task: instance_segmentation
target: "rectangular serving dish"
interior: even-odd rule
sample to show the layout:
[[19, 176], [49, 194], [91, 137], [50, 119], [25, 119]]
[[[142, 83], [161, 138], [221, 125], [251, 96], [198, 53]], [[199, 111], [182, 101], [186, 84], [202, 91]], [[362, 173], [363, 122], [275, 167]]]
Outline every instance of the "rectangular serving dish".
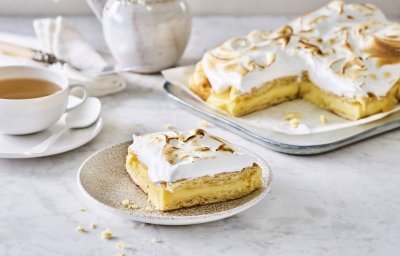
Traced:
[[234, 119], [229, 116], [210, 108], [203, 102], [199, 101], [179, 86], [166, 82], [164, 85], [164, 90], [170, 98], [191, 112], [221, 127], [231, 131], [259, 144], [275, 151], [291, 154], [306, 155], [322, 153], [330, 151], [371, 137], [400, 127], [400, 112], [394, 113], [382, 119], [369, 123], [347, 128], [340, 129], [328, 132], [303, 135], [292, 135], [284, 134], [272, 131], [263, 131], [263, 135], [254, 127], [242, 124], [238, 124]]

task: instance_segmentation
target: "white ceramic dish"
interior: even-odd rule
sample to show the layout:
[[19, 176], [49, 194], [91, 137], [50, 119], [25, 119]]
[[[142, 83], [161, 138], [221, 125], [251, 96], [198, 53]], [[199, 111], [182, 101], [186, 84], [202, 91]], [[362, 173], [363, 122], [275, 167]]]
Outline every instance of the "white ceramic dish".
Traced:
[[[42, 154], [34, 155], [26, 155], [24, 152], [28, 149], [38, 144], [55, 132], [60, 130], [63, 128], [65, 115], [52, 126], [44, 131], [28, 135], [0, 135], [0, 158], [30, 158], [48, 156], [66, 152], [77, 148], [87, 143], [97, 136], [101, 130], [103, 125], [103, 121], [100, 117], [96, 123], [89, 127], [81, 129], [72, 129], [64, 133], [47, 151]], [[81, 100], [74, 96], [70, 96], [69, 105], [73, 106]]]
[[[204, 223], [218, 220], [230, 217], [244, 211], [253, 206], [266, 196], [271, 187], [272, 177], [272, 173], [268, 165], [263, 159], [251, 152], [238, 146], [236, 148], [253, 155], [257, 158], [257, 163], [263, 168], [263, 184], [262, 188], [244, 197], [234, 200], [202, 206], [193, 207], [166, 212], [145, 209], [150, 206], [147, 200], [147, 195], [138, 187], [134, 183], [126, 171], [125, 166], [125, 161], [127, 149], [131, 142], [125, 142], [101, 150], [92, 155], [82, 164], [77, 175], [78, 185], [89, 200], [99, 207], [118, 215], [137, 221], [147, 223], [165, 225], [187, 225]], [[121, 201], [127, 199], [141, 207], [138, 209], [126, 209], [121, 205]]]
[[337, 149], [354, 143], [389, 131], [400, 127], [400, 112], [394, 113], [384, 118], [368, 123], [351, 127], [320, 133], [300, 135], [290, 135], [262, 129], [236, 122], [234, 118], [210, 108], [207, 104], [198, 100], [178, 85], [166, 82], [163, 87], [169, 97], [191, 112], [223, 128], [234, 132], [270, 149], [284, 153], [304, 155], [323, 153]]

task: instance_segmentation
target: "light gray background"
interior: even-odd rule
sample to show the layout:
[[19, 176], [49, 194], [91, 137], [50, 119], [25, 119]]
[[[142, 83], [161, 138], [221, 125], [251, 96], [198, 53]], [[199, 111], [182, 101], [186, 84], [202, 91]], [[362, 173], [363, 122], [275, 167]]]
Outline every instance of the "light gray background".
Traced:
[[[283, 14], [292, 14], [303, 13], [319, 7], [331, 1], [323, 0], [186, 0], [189, 4], [192, 10], [195, 15], [232, 14], [246, 15], [247, 14], [272, 14], [276, 15]], [[41, 14], [89, 14], [90, 10], [85, 0], [0, 0], [0, 14], [12, 15]], [[344, 2], [369, 2], [378, 6], [384, 10], [388, 14], [392, 16], [400, 16], [400, 0], [354, 0]]]

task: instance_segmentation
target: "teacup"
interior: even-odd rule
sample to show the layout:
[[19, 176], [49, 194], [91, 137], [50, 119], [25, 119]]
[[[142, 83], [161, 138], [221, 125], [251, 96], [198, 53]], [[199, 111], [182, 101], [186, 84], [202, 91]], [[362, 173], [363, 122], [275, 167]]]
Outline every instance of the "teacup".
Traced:
[[[64, 113], [72, 110], [80, 105], [86, 100], [88, 93], [84, 85], [70, 85], [68, 79], [63, 75], [55, 71], [39, 67], [25, 66], [6, 66], [0, 68], [0, 93], [6, 94], [5, 90], [12, 90], [13, 86], [12, 82], [24, 82], [23, 87], [19, 84], [14, 88], [23, 88], [23, 91], [19, 92], [18, 97], [13, 97], [18, 94], [11, 92], [6, 95], [15, 95], [8, 97], [0, 95], [0, 134], [21, 135], [34, 133], [44, 130], [54, 124]], [[76, 104], [72, 107], [67, 107], [70, 93], [73, 88], [81, 88], [83, 91], [83, 96], [78, 104]], [[49, 91], [49, 95], [41, 96], [34, 93], [42, 85], [38, 84], [41, 80], [44, 84], [54, 85], [53, 91]], [[8, 86], [9, 89], [1, 88], [1, 86]]]

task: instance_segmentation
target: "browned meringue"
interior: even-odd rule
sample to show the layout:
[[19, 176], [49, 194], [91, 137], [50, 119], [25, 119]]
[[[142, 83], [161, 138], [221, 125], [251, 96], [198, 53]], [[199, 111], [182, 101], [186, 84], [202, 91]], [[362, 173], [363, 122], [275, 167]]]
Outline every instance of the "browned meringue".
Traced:
[[271, 32], [254, 31], [246, 36], [230, 39], [218, 47], [207, 52], [204, 56], [201, 63], [214, 92], [222, 92], [232, 87], [241, 93], [246, 93], [273, 79], [296, 75], [300, 76], [302, 72], [307, 71], [310, 80], [320, 88], [336, 95], [354, 98], [359, 97], [368, 97], [368, 95], [385, 96], [400, 78], [400, 24], [388, 21], [384, 14], [375, 6], [368, 4], [345, 4], [340, 1], [334, 1], [313, 12], [299, 17], [289, 24]]

